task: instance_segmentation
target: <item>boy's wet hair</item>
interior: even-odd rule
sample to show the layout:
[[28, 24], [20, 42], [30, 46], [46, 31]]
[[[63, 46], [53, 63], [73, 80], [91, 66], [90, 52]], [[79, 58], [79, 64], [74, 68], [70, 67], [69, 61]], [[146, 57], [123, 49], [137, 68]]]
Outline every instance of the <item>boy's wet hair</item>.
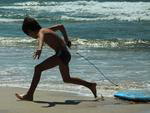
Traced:
[[29, 35], [29, 31], [33, 31], [33, 32], [41, 29], [41, 27], [38, 22], [34, 19], [30, 17], [25, 17], [23, 22], [22, 29], [25, 34]]

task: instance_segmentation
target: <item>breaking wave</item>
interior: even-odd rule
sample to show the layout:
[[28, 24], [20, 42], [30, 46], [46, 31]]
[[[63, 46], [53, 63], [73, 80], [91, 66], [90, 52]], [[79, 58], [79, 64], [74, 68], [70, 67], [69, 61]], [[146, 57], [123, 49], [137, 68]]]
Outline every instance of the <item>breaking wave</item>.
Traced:
[[14, 3], [10, 4], [9, 3], [5, 4], [0, 3], [0, 11], [1, 9], [0, 14], [1, 21], [5, 19], [2, 18], [22, 19], [23, 19], [25, 15], [32, 15], [33, 17], [40, 18], [51, 19], [55, 18], [56, 20], [69, 21], [88, 21], [107, 20], [111, 20], [130, 21], [149, 21], [150, 19], [150, 3], [148, 2], [136, 2], [122, 1], [124, 2], [117, 1], [113, 2], [107, 1], [94, 1], [92, 0], [88, 1], [84, 0], [72, 1], [42, 1], [36, 0], [38, 1], [25, 1], [27, 2], [18, 1]]
[[[120, 39], [97, 39], [93, 40], [89, 39], [90, 40], [86, 39], [76, 38], [71, 38], [72, 40], [72, 45], [75, 46], [90, 47], [105, 48], [109, 48], [107, 49], [112, 48], [141, 48], [150, 49], [150, 40], [137, 39], [133, 40], [135, 39], [124, 39], [126, 40]], [[0, 47], [19, 46], [17, 47], [34, 47], [36, 42], [34, 39], [22, 39], [19, 37], [15, 37], [17, 38], [0, 38]]]

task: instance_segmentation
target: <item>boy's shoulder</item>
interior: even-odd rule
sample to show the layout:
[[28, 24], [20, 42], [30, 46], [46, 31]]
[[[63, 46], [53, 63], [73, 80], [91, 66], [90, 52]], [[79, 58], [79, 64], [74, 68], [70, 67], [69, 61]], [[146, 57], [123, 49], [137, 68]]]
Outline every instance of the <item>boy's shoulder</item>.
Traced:
[[39, 32], [42, 32], [43, 33], [47, 31], [47, 28], [41, 28]]
[[47, 34], [52, 33], [52, 30], [47, 28], [41, 28], [39, 32], [39, 34]]
[[49, 33], [54, 32], [49, 28], [41, 28], [40, 31], [42, 33]]

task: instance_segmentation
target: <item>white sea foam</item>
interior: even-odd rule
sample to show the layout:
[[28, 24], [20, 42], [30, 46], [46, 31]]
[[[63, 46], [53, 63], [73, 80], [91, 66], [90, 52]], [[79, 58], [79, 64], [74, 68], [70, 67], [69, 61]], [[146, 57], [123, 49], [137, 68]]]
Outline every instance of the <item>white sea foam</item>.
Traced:
[[78, 39], [79, 38], [73, 40], [73, 42], [74, 45], [82, 45], [92, 47], [108, 48], [136, 48], [141, 47], [145, 48], [143, 47], [148, 47], [149, 49], [150, 45], [150, 42], [147, 40], [143, 41], [145, 40], [139, 40], [141, 39], [137, 40], [122, 40], [118, 39], [110, 40], [94, 40]]
[[[137, 40], [123, 40], [119, 39], [101, 40], [96, 39], [94, 40], [90, 40], [78, 38], [72, 38], [72, 42], [73, 46], [77, 46], [79, 45], [85, 47], [91, 47], [108, 48], [150, 48], [150, 41], [148, 40], [139, 40], [141, 39]], [[26, 48], [26, 46], [30, 47], [35, 46], [36, 40], [34, 39], [29, 39], [24, 37], [24, 38], [19, 37], [13, 38], [9, 37], [5, 38], [7, 37], [0, 37], [0, 45], [1, 47], [18, 46], [22, 46], [20, 47], [25, 46]]]
[[[42, 80], [37, 89], [39, 90], [56, 91], [66, 92], [73, 93], [84, 96], [88, 96], [93, 97], [93, 95], [90, 91], [90, 90], [85, 87], [81, 86], [77, 86], [77, 85], [60, 83], [53, 84], [49, 82], [45, 83], [42, 83]], [[143, 87], [141, 88], [132, 86], [133, 85], [129, 84], [130, 86], [129, 88], [129, 86], [127, 87], [122, 85], [118, 86], [113, 86], [109, 84], [109, 85], [105, 83], [106, 84], [101, 84], [97, 86], [97, 90], [98, 96], [102, 95], [106, 97], [112, 97], [115, 92], [117, 92], [117, 90], [130, 89], [137, 89], [135, 90], [142, 89], [148, 89], [148, 87]], [[18, 81], [10, 80], [12, 81], [4, 81], [0, 83], [0, 86], [15, 87], [25, 88], [29, 88], [30, 84], [29, 80], [28, 82], [24, 80], [18, 79]]]
[[26, 2], [14, 3], [14, 5], [29, 6], [33, 6], [40, 5], [40, 3], [35, 1], [28, 1], [30, 2]]
[[0, 22], [14, 22], [23, 21], [23, 19], [16, 19], [4, 18], [0, 18]]
[[27, 46], [25, 45], [30, 44], [32, 46], [33, 43], [35, 43], [35, 40], [33, 39], [27, 39], [26, 37], [26, 39], [19, 37], [13, 38], [9, 37], [5, 38], [7, 37], [1, 37], [0, 40], [0, 46], [5, 46], [3, 47], [8, 46], [16, 46], [20, 45], [21, 46], [22, 45]]

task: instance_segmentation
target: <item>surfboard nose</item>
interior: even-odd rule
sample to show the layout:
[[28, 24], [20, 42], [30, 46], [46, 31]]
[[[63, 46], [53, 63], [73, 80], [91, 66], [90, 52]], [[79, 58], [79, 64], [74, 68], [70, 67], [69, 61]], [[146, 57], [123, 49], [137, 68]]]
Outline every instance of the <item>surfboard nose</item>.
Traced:
[[132, 101], [141, 102], [150, 102], [150, 90], [121, 90], [114, 94], [114, 97], [116, 97], [120, 99]]

